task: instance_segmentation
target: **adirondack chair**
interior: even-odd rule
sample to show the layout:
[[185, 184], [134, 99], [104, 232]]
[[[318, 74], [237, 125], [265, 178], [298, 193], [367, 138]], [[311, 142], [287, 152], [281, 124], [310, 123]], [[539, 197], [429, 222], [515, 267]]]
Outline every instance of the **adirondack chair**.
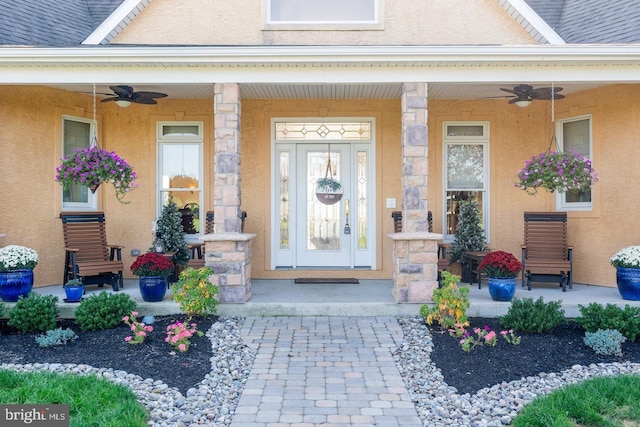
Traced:
[[84, 285], [98, 284], [101, 288], [105, 283], [110, 284], [115, 292], [123, 286], [123, 273], [124, 267], [121, 254], [122, 246], [108, 245], [106, 237], [105, 216], [103, 212], [62, 212], [60, 216], [63, 228], [65, 251], [65, 260], [63, 284], [72, 278], [80, 278]]
[[[188, 266], [194, 268], [200, 268], [205, 265], [204, 258], [204, 243], [191, 243], [187, 245], [189, 251], [190, 257], [188, 262]], [[214, 231], [214, 211], [207, 211], [206, 215], [205, 234], [212, 234]], [[241, 211], [241, 232], [244, 232], [245, 218], [246, 220], [247, 215], [246, 211]]]
[[532, 282], [559, 282], [564, 293], [568, 287], [572, 289], [572, 247], [567, 244], [567, 217], [566, 212], [524, 212], [524, 245], [522, 245], [522, 262], [523, 266], [522, 279], [522, 287], [526, 285], [530, 291]]

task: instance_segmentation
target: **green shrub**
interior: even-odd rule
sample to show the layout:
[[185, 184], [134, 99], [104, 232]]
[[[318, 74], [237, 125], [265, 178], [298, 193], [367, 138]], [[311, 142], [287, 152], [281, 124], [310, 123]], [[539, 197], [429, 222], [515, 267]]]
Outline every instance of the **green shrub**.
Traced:
[[640, 307], [631, 307], [627, 304], [623, 309], [614, 304], [607, 304], [605, 307], [597, 303], [592, 303], [587, 306], [578, 305], [582, 317], [576, 318], [575, 322], [588, 332], [594, 332], [600, 329], [613, 329], [618, 331], [628, 340], [632, 342], [636, 340], [640, 335]]
[[15, 327], [23, 332], [44, 332], [55, 328], [58, 315], [57, 303], [59, 299], [55, 296], [49, 295], [41, 295], [31, 291], [26, 298], [22, 296], [20, 297], [13, 308], [9, 312], [9, 320], [7, 324]]
[[77, 334], [71, 329], [66, 329], [59, 328], [47, 331], [46, 334], [37, 336], [35, 339], [40, 347], [47, 347], [63, 345], [70, 341], [74, 340], [78, 338]]
[[519, 332], [532, 333], [543, 333], [548, 332], [565, 321], [564, 315], [564, 311], [561, 307], [561, 301], [553, 301], [545, 303], [542, 297], [535, 301], [532, 298], [514, 299], [506, 315], [498, 317], [503, 327], [507, 329], [513, 329]]
[[177, 283], [172, 286], [173, 299], [180, 304], [180, 310], [190, 316], [195, 315], [214, 314], [217, 312], [218, 296], [218, 287], [212, 284], [208, 277], [215, 273], [211, 268], [207, 267], [196, 269], [188, 267], [181, 272]]
[[470, 305], [468, 294], [470, 290], [468, 286], [459, 287], [458, 284], [461, 278], [446, 271], [443, 271], [442, 276], [443, 286], [433, 291], [433, 305], [421, 305], [420, 314], [427, 324], [431, 325], [434, 320], [438, 322], [443, 332], [453, 327], [457, 324], [464, 326], [468, 326], [468, 322], [466, 312]]
[[128, 294], [122, 292], [116, 293], [108, 293], [103, 291], [98, 294], [89, 296], [83, 300], [75, 311], [75, 318], [81, 329], [86, 331], [110, 329], [120, 325], [123, 317], [134, 311], [137, 305]]
[[584, 344], [586, 345], [594, 350], [596, 354], [605, 355], [614, 355], [620, 357], [622, 356], [622, 343], [626, 341], [626, 339], [619, 331], [610, 329], [604, 330], [600, 329], [595, 332], [585, 332]]

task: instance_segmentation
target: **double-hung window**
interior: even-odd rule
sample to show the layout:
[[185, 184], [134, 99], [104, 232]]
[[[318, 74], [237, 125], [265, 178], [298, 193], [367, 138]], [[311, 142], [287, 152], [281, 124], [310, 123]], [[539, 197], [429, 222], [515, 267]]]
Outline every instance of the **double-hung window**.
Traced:
[[[582, 116], [556, 121], [556, 136], [560, 150], [567, 152], [574, 151], [592, 161], [592, 143], [591, 116]], [[557, 194], [556, 201], [558, 210], [565, 211], [586, 211], [592, 209], [592, 196], [591, 189], [581, 191], [569, 191]]]
[[204, 214], [200, 208], [203, 204], [203, 124], [199, 122], [160, 122], [157, 127], [158, 159], [158, 203], [157, 210], [158, 216], [164, 206], [171, 197], [180, 210], [182, 223], [187, 242], [197, 242], [197, 236], [201, 233]]
[[489, 235], [488, 213], [489, 171], [488, 156], [489, 142], [489, 124], [485, 122], [446, 122], [444, 126], [443, 175], [444, 191], [443, 209], [444, 241], [453, 241], [457, 227], [461, 204], [467, 201], [477, 201], [479, 206], [482, 224], [487, 240]]
[[[91, 120], [68, 116], [62, 116], [62, 157], [66, 157], [73, 154], [74, 150], [89, 147], [91, 143], [92, 137], [95, 133], [95, 122]], [[72, 184], [62, 190], [62, 210], [97, 210], [97, 195], [92, 193], [87, 186], [76, 184]]]

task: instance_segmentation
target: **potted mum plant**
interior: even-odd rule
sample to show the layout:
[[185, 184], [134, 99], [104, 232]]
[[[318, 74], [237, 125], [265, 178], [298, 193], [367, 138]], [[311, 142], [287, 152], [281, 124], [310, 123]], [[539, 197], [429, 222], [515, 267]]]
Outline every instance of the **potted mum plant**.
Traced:
[[550, 192], [584, 191], [590, 189], [594, 182], [598, 182], [598, 176], [593, 167], [590, 160], [578, 153], [572, 151], [566, 152], [548, 151], [532, 157], [525, 162], [524, 168], [518, 171], [518, 182], [514, 183], [515, 186], [524, 190], [531, 195], [535, 195], [540, 188]]
[[629, 246], [622, 249], [612, 256], [610, 260], [611, 264], [616, 268], [616, 276], [618, 289], [622, 298], [626, 300], [640, 300], [640, 246]]
[[141, 295], [144, 301], [151, 302], [162, 301], [166, 293], [168, 286], [167, 278], [174, 272], [174, 264], [168, 256], [152, 252], [148, 252], [138, 257], [132, 264], [130, 268], [133, 273], [139, 277], [139, 285]]
[[27, 247], [16, 245], [9, 245], [4, 247], [0, 248], [0, 298], [6, 302], [17, 302], [20, 296], [26, 297], [32, 289], [34, 280], [33, 271], [39, 260], [37, 252], [33, 249]]
[[523, 268], [522, 264], [513, 254], [503, 251], [494, 251], [488, 253], [481, 261], [478, 268], [484, 274], [488, 276], [488, 284], [489, 292], [493, 300], [498, 301], [511, 301], [515, 293], [516, 287], [516, 276]]
[[62, 159], [62, 163], [56, 170], [56, 179], [64, 188], [68, 188], [72, 183], [87, 186], [94, 193], [101, 184], [109, 182], [114, 186], [117, 199], [124, 204], [123, 197], [138, 185], [135, 181], [137, 177], [136, 173], [128, 163], [114, 152], [109, 152], [96, 146], [75, 149], [74, 153]]

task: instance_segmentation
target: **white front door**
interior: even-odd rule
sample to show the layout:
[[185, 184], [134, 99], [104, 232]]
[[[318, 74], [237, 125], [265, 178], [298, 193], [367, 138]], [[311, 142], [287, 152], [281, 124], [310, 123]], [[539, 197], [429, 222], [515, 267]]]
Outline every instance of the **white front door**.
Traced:
[[[375, 209], [374, 148], [371, 122], [284, 122], [285, 131], [278, 132], [279, 123], [275, 120], [273, 168], [273, 182], [272, 268], [375, 268]], [[316, 184], [318, 180], [329, 176], [341, 182], [343, 193], [342, 197], [336, 204], [323, 204], [316, 196]], [[331, 165], [328, 173], [328, 161]]]
[[[351, 250], [352, 237], [348, 215], [352, 189], [351, 178], [350, 144], [305, 144], [297, 146], [297, 173], [296, 210], [298, 218], [296, 229], [297, 267], [306, 267], [328, 266], [333, 267], [352, 267]], [[331, 177], [342, 183], [343, 191], [342, 198], [336, 203], [330, 205], [322, 203], [316, 195], [315, 189], [318, 179], [328, 177], [329, 169]], [[329, 160], [332, 167], [327, 168]], [[330, 161], [328, 151], [330, 146]]]

